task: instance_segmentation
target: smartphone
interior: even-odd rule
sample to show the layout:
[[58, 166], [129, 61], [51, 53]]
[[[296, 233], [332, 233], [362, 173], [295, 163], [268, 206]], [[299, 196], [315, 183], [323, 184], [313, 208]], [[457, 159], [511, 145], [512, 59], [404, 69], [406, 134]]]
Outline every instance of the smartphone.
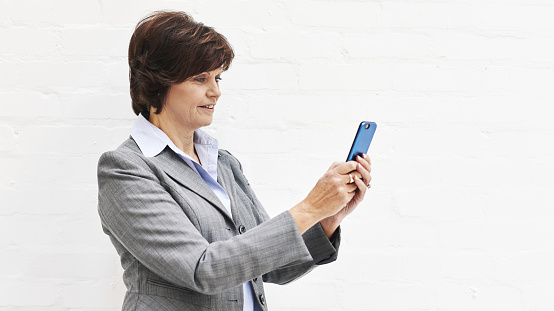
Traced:
[[351, 148], [346, 161], [355, 160], [356, 156], [363, 154], [367, 154], [370, 145], [376, 129], [377, 125], [375, 122], [362, 121], [359, 126]]

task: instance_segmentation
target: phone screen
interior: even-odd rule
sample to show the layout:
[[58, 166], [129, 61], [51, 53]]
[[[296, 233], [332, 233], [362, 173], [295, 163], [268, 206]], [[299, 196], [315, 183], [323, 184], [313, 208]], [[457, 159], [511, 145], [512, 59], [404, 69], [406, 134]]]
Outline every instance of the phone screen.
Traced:
[[377, 125], [376, 123], [367, 121], [362, 121], [359, 126], [351, 148], [346, 161], [355, 160], [356, 156], [363, 154], [367, 154], [370, 145], [376, 129]]

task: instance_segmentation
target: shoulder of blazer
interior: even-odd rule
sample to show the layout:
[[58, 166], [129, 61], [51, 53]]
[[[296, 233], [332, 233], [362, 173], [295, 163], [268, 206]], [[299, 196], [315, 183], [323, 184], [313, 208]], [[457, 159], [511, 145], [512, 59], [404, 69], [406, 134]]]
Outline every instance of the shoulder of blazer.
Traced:
[[137, 170], [141, 171], [144, 173], [153, 171], [152, 161], [145, 157], [136, 142], [130, 137], [114, 150], [104, 152], [100, 157], [98, 161], [98, 174], [99, 182], [102, 175], [111, 176], [113, 170], [128, 170], [137, 172]]
[[219, 149], [218, 152], [219, 158], [218, 160], [224, 164], [226, 164], [232, 167], [233, 168], [238, 168], [242, 173], [242, 166], [238, 159], [234, 156], [228, 151], [224, 149]]

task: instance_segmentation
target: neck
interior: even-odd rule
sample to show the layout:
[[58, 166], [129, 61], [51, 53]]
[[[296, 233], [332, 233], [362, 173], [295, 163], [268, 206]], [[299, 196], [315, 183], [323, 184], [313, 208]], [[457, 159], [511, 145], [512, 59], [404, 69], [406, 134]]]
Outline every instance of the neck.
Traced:
[[199, 163], [201, 163], [195, 151], [194, 146], [194, 130], [190, 129], [186, 129], [181, 127], [175, 126], [175, 123], [169, 118], [162, 117], [158, 114], [151, 112], [149, 117], [149, 121], [154, 125], [162, 130], [176, 146], [186, 154]]

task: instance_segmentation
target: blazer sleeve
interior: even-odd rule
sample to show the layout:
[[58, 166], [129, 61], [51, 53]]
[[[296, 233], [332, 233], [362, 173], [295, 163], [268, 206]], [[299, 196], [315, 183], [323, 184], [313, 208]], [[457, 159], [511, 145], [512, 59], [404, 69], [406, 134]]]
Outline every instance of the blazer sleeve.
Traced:
[[[341, 238], [341, 231], [340, 226], [329, 240], [319, 223], [306, 231], [302, 236], [305, 246], [308, 250], [312, 259], [309, 261], [290, 264], [271, 271], [262, 276], [265, 282], [280, 284], [286, 284], [299, 278], [312, 270], [315, 266], [330, 263], [337, 259]], [[238, 160], [226, 150], [220, 150], [221, 154], [226, 155], [231, 158], [230, 165], [236, 180], [239, 185], [258, 209], [258, 212], [261, 216], [263, 221], [268, 221], [270, 217], [265, 210], [255, 194], [243, 172], [242, 166]]]
[[165, 185], [157, 178], [153, 168], [143, 156], [135, 153], [115, 150], [101, 155], [98, 166], [98, 184], [99, 188], [98, 209], [104, 229], [120, 247], [119, 253], [128, 252], [149, 269], [168, 281], [204, 294], [214, 294], [239, 285], [260, 275], [264, 275], [283, 267], [293, 267], [303, 263], [311, 264], [313, 260], [310, 249], [298, 229], [290, 213], [286, 212], [264, 222], [243, 234], [235, 236], [227, 240], [210, 243], [201, 235], [168, 192]]

